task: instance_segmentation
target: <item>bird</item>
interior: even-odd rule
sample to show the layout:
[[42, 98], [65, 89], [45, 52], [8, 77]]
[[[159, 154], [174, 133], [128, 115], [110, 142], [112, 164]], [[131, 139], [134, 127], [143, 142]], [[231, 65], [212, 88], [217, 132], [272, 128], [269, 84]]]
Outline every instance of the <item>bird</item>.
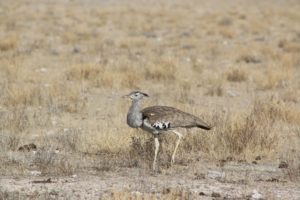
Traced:
[[138, 128], [150, 133], [153, 134], [155, 147], [154, 158], [152, 165], [152, 169], [155, 171], [157, 168], [157, 157], [159, 149], [160, 144], [159, 139], [160, 134], [170, 131], [176, 134], [177, 138], [174, 150], [171, 159], [171, 165], [173, 165], [175, 161], [175, 156], [180, 142], [183, 136], [180, 132], [178, 132], [177, 128], [200, 128], [206, 130], [210, 130], [212, 127], [205, 122], [199, 118], [193, 115], [173, 107], [163, 106], [152, 106], [141, 109], [141, 101], [145, 98], [149, 97], [149, 95], [143, 92], [139, 91], [133, 91], [129, 94], [122, 96], [130, 98], [132, 102], [127, 114], [127, 124], [132, 128]]

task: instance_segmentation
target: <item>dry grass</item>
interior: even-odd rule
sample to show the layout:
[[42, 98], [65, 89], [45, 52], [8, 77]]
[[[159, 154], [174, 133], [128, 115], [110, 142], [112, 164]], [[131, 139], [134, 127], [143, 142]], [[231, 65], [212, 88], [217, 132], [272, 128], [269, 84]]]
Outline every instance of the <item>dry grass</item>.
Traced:
[[222, 85], [220, 84], [221, 85], [212, 86], [209, 88], [205, 94], [207, 95], [214, 96], [222, 96], [224, 93]]
[[145, 77], [145, 79], [149, 79], [154, 81], [165, 82], [171, 81], [175, 79], [176, 69], [176, 63], [173, 62], [175, 61], [169, 60], [159, 60], [158, 62], [151, 65], [146, 68], [146, 71], [144, 75]]
[[[275, 124], [281, 121], [284, 123], [294, 124], [299, 125], [299, 112], [295, 112], [292, 108], [267, 99], [265, 100], [256, 100], [251, 111], [246, 111], [246, 113], [214, 113], [211, 119], [211, 123], [215, 125], [212, 131], [207, 133], [195, 133], [194, 131], [186, 135], [186, 137], [180, 149], [183, 160], [186, 155], [192, 152], [202, 151], [217, 159], [225, 159], [228, 157], [234, 157], [237, 159], [253, 159], [257, 155], [261, 153], [268, 155], [269, 157], [273, 157], [275, 153], [274, 149], [279, 145], [281, 134], [278, 128]], [[137, 159], [136, 161], [138, 166], [144, 166], [145, 162], [149, 165], [153, 159], [154, 147], [153, 139], [148, 137], [140, 137], [132, 137], [131, 148], [132, 159]], [[161, 164], [169, 166], [170, 156], [174, 147], [175, 141], [175, 136], [165, 136], [161, 138], [163, 145], [160, 155]]]
[[293, 70], [287, 69], [282, 67], [274, 68], [271, 67], [267, 68], [264, 75], [263, 76], [259, 75], [256, 76], [255, 81], [256, 79], [257, 88], [263, 90], [268, 90], [285, 87], [287, 86], [292, 78], [291, 78], [293, 75]]
[[[112, 190], [106, 192], [108, 193], [104, 195], [103, 198], [109, 200], [117, 200], [136, 199], [144, 199], [146, 200], [157, 199], [157, 194], [147, 193], [133, 192], [129, 190]], [[187, 200], [192, 198], [196, 198], [196, 194], [194, 194], [187, 189], [179, 188], [170, 188], [166, 187], [168, 188], [164, 188], [162, 193], [160, 196], [161, 199], [169, 200], [173, 200], [180, 199]]]
[[16, 107], [14, 106], [23, 105], [27, 106], [30, 105], [40, 105], [41, 103], [41, 96], [42, 96], [41, 92], [42, 92], [40, 87], [31, 84], [21, 85], [21, 86], [18, 84], [10, 84], [7, 89], [7, 96], [4, 101], [4, 105], [9, 106]]
[[300, 52], [300, 48], [299, 39], [297, 40], [296, 38], [294, 41], [290, 41], [284, 40], [279, 41], [278, 46], [279, 47], [283, 49], [285, 51], [291, 53], [298, 53]]
[[[231, 156], [250, 159], [262, 154], [273, 163], [286, 154], [291, 167], [286, 173], [291, 177], [298, 175], [299, 146], [295, 145], [294, 152], [286, 149], [294, 138], [294, 127], [300, 126], [299, 73], [299, 19], [298, 4], [290, 1], [284, 5], [268, 1], [257, 6], [250, 1], [236, 3], [188, 2], [179, 1], [173, 2], [148, 2], [143, 5], [139, 3], [122, 2], [119, 6], [111, 3], [95, 2], [91, 4], [84, 1], [53, 2], [50, 6], [44, 2], [1, 2], [1, 8], [12, 12], [2, 12], [0, 22], [0, 76], [0, 126], [1, 130], [0, 141], [1, 154], [0, 158], [2, 174], [25, 174], [34, 168], [46, 174], [71, 174], [79, 171], [84, 172], [92, 169], [98, 172], [127, 167], [149, 169], [153, 158], [153, 141], [151, 136], [127, 127], [126, 122], [126, 114], [129, 104], [120, 97], [130, 91], [139, 89], [150, 94], [150, 98], [142, 106], [157, 104], [177, 107], [201, 117], [216, 127], [206, 134], [199, 130], [190, 130], [179, 148], [178, 163], [184, 165], [195, 163], [195, 154], [204, 154], [211, 162]], [[174, 135], [163, 135], [159, 159], [161, 168], [168, 168], [175, 139]], [[19, 145], [35, 142], [40, 150], [36, 155], [17, 152]], [[189, 198], [189, 193], [184, 190], [165, 193], [166, 199]], [[112, 191], [111, 199], [118, 199], [124, 192]], [[78, 164], [77, 160], [83, 156], [86, 160]], [[54, 153], [57, 147], [61, 150], [61, 154]]]
[[240, 82], [245, 81], [247, 80], [247, 76], [245, 71], [241, 69], [233, 69], [233, 70], [227, 73], [227, 80], [233, 82]]
[[10, 110], [10, 112], [3, 112], [1, 116], [1, 129], [4, 130], [8, 130], [13, 133], [13, 134], [8, 137], [14, 138], [18, 138], [19, 137], [18, 133], [23, 132], [29, 125], [29, 116], [27, 109], [24, 107], [21, 107]]
[[14, 33], [9, 33], [5, 36], [0, 38], [0, 51], [7, 51], [16, 49], [17, 45], [18, 45], [19, 41], [18, 35]]
[[95, 65], [91, 65], [87, 64], [88, 65], [77, 65], [73, 67], [72, 68], [66, 75], [67, 80], [76, 80], [80, 81], [87, 80], [95, 80], [100, 73], [101, 73], [101, 69]]

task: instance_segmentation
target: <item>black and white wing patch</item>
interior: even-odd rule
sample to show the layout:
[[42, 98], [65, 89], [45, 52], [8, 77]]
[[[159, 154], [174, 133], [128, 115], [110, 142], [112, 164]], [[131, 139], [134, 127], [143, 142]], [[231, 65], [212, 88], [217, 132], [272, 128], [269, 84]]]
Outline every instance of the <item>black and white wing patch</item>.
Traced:
[[152, 125], [155, 129], [164, 130], [171, 128], [170, 127], [170, 122], [156, 122], [153, 124]]

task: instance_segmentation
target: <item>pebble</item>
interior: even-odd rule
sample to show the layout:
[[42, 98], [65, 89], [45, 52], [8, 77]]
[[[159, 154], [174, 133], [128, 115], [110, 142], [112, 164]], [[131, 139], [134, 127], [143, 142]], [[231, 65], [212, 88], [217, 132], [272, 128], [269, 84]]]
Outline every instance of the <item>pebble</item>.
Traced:
[[224, 178], [225, 176], [225, 172], [215, 171], [208, 171], [207, 177], [210, 178], [215, 179], [220, 178]]
[[39, 171], [33, 170], [35, 171], [30, 171], [30, 174], [34, 176], [40, 176], [42, 173]]
[[250, 196], [254, 199], [262, 199], [263, 195], [259, 193], [255, 188], [252, 192], [252, 196]]

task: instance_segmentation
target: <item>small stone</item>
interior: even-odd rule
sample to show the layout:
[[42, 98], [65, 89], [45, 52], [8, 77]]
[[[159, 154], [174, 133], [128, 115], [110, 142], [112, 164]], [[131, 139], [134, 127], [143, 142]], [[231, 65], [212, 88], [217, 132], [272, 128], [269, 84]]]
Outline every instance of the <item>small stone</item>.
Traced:
[[18, 148], [18, 151], [24, 151], [22, 152], [26, 151], [28, 152], [31, 151], [36, 151], [37, 150], [37, 146], [35, 144], [31, 143], [29, 144], [27, 144], [22, 146]]
[[43, 73], [47, 72], [47, 69], [45, 68], [40, 68], [40, 72], [44, 72]]
[[199, 192], [200, 197], [201, 196], [204, 196], [206, 194], [203, 192]]
[[227, 93], [229, 97], [234, 97], [238, 96], [237, 92], [232, 90], [228, 90]]
[[201, 173], [198, 174], [198, 173], [193, 174], [195, 175], [195, 179], [194, 177], [195, 180], [200, 180], [205, 179], [205, 174]]
[[256, 165], [257, 163], [257, 161], [251, 161], [253, 162], [251, 163]]
[[53, 196], [57, 196], [59, 194], [56, 190], [52, 189], [49, 194]]
[[262, 193], [261, 195], [256, 189], [254, 189], [251, 196], [253, 199], [262, 199], [263, 195], [262, 197]]
[[78, 175], [74, 174], [73, 173], [72, 178], [77, 178], [77, 176]]
[[81, 51], [80, 47], [79, 46], [75, 46], [72, 51], [74, 53], [80, 53]]
[[238, 163], [246, 163], [248, 162], [244, 159], [240, 159], [239, 161], [238, 159]]
[[40, 171], [32, 170], [34, 171], [30, 171], [30, 174], [34, 176], [38, 176], [42, 174]]
[[235, 159], [231, 156], [229, 156], [225, 159], [228, 161], [233, 161]]
[[226, 177], [225, 176], [225, 172], [215, 171], [208, 171], [207, 177], [213, 179], [218, 179]]
[[63, 130], [64, 132], [68, 132], [69, 130], [69, 128], [64, 128]]
[[284, 161], [281, 161], [279, 164], [278, 168], [288, 168], [288, 163]]
[[261, 160], [261, 156], [257, 156], [256, 155], [255, 160]]
[[171, 191], [171, 189], [169, 188], [164, 188], [162, 192], [164, 194], [169, 194]]
[[279, 182], [279, 179], [274, 177], [271, 178], [266, 180], [268, 182]]
[[214, 192], [210, 195], [213, 197], [218, 198], [216, 197], [221, 197], [221, 195], [219, 194], [220, 193]]
[[225, 159], [221, 159], [220, 161], [219, 159], [219, 165], [220, 167], [224, 167], [224, 165], [225, 165], [227, 161]]

